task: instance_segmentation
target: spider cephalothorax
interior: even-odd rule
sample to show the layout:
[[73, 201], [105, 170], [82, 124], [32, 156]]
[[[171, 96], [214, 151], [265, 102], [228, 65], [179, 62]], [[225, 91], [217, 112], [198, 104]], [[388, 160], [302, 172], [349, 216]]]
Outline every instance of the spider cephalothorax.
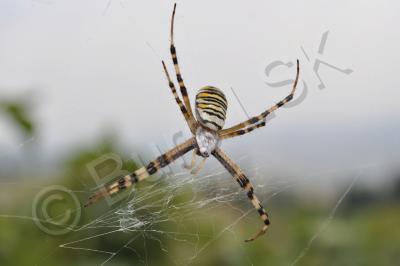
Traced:
[[[225, 122], [227, 107], [227, 102], [223, 92], [216, 88], [209, 86], [201, 88], [196, 95], [195, 110], [196, 119], [193, 114], [187, 91], [180, 70], [173, 37], [173, 29], [176, 5], [175, 3], [171, 21], [171, 36], [170, 51], [183, 101], [176, 91], [175, 86], [168, 72], [164, 62], [162, 62], [165, 73], [169, 83], [169, 86], [193, 136], [183, 143], [178, 145], [149, 163], [148, 165], [137, 170], [131, 174], [122, 177], [117, 181], [110, 184], [104, 189], [91, 196], [86, 206], [95, 202], [105, 197], [109, 197], [130, 186], [145, 179], [181, 156], [193, 149], [193, 154], [191, 166], [193, 173], [197, 173], [203, 166], [206, 158], [212, 155], [220, 162], [246, 192], [247, 196], [259, 214], [264, 224], [260, 231], [253, 237], [245, 241], [251, 241], [265, 233], [270, 224], [270, 221], [267, 213], [254, 193], [254, 188], [245, 174], [235, 162], [219, 147], [221, 140], [245, 134], [266, 125], [266, 117], [280, 107], [292, 100], [295, 91], [299, 76], [299, 61], [297, 61], [297, 74], [291, 91], [289, 95], [259, 115], [252, 117], [245, 121], [229, 128], [223, 129]], [[201, 163], [195, 168], [195, 154], [204, 157]]]
[[220, 140], [218, 135], [217, 132], [209, 129], [201, 125], [197, 128], [196, 132], [195, 137], [198, 148], [197, 150], [197, 154], [205, 158], [210, 156], [213, 151], [220, 145]]

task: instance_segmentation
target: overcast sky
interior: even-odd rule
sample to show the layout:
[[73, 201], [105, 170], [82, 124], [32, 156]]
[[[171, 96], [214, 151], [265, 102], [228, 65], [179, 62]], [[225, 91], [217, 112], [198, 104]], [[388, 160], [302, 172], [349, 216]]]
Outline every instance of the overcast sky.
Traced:
[[[304, 99], [296, 107], [280, 109], [266, 127], [246, 136], [227, 141], [223, 146], [233, 157], [248, 156], [253, 160], [279, 169], [292, 163], [294, 168], [347, 167], [364, 164], [396, 161], [400, 153], [400, 128], [399, 47], [400, 3], [396, 1], [251, 1], [208, 1], [179, 1], [176, 19], [175, 40], [184, 78], [192, 100], [198, 88], [207, 85], [213, 85], [225, 91], [229, 102], [227, 125], [232, 125], [246, 119], [246, 113], [256, 115], [282, 98], [289, 92], [290, 86], [273, 87], [267, 84], [295, 78], [295, 67], [278, 66], [266, 76], [266, 68], [278, 60], [287, 63], [301, 59], [301, 80], [298, 95], [302, 94]], [[39, 137], [33, 140], [44, 155], [51, 156], [80, 145], [89, 145], [110, 130], [116, 133], [127, 149], [135, 147], [141, 150], [154, 149], [155, 143], [165, 149], [171, 147], [173, 134], [182, 130], [185, 137], [190, 134], [168, 88], [160, 60], [166, 59], [172, 75], [173, 70], [169, 55], [169, 22], [174, 1], [127, 1], [110, 0], [75, 1], [41, 0], [32, 1], [0, 0], [0, 98], [26, 97], [32, 100], [32, 115], [38, 123]], [[0, 150], [12, 156], [19, 156], [23, 151], [19, 144], [24, 141], [7, 122], [4, 117], [0, 117]], [[321, 90], [313, 65], [317, 58], [340, 69], [352, 69], [352, 73], [346, 74], [325, 65], [320, 65], [319, 74], [327, 88]], [[235, 91], [247, 112], [243, 111], [231, 88]], [[322, 40], [326, 40], [323, 51], [317, 53]]]

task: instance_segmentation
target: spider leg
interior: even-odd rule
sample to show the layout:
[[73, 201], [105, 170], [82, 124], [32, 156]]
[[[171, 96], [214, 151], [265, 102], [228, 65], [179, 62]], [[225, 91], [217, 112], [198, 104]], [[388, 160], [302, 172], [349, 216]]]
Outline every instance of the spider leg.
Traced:
[[249, 239], [245, 240], [245, 242], [249, 242], [254, 240], [265, 233], [270, 224], [270, 221], [268, 215], [264, 209], [260, 202], [254, 193], [254, 189], [248, 178], [246, 176], [236, 163], [231, 159], [219, 148], [213, 151], [213, 155], [227, 170], [236, 180], [242, 188], [246, 191], [247, 195], [255, 209], [257, 210], [264, 224], [259, 232], [253, 237]]
[[299, 60], [297, 60], [297, 72], [295, 80], [291, 91], [290, 94], [276, 104], [257, 116], [255, 116], [247, 120], [232, 127], [219, 131], [219, 136], [222, 137], [227, 134], [230, 134], [236, 131], [247, 127], [258, 123], [264, 119], [270, 114], [283, 105], [292, 100], [297, 86], [299, 75]]
[[192, 169], [191, 174], [193, 175], [197, 175], [204, 166], [205, 164], [205, 162], [207, 158], [203, 158], [201, 162], [197, 165], [197, 167]]
[[232, 138], [233, 137], [238, 136], [251, 132], [255, 129], [262, 127], [266, 125], [266, 122], [264, 118], [261, 122], [247, 127], [243, 129], [238, 130], [221, 136], [221, 140], [224, 139]]
[[171, 79], [165, 64], [163, 60], [162, 62], [163, 68], [165, 72], [166, 76], [168, 80], [169, 86], [175, 98], [176, 102], [180, 108], [181, 111], [192, 133], [195, 134], [196, 126], [194, 119], [191, 118], [185, 106], [182, 102], [176, 91], [175, 85], [174, 84]]
[[198, 150], [196, 149], [193, 150], [192, 158], [190, 166], [186, 167], [185, 168], [192, 171], [191, 172], [192, 175], [196, 175], [204, 166], [206, 158], [202, 158], [204, 159], [195, 167], [196, 161], [196, 155], [198, 152]]
[[170, 39], [170, 51], [175, 70], [177, 79], [180, 89], [184, 102], [185, 106], [187, 109], [189, 116], [191, 120], [195, 120], [194, 116], [192, 111], [190, 102], [186, 87], [183, 80], [178, 62], [175, 45], [174, 44], [174, 21], [176, 8], [176, 4], [175, 2], [171, 20]]
[[166, 166], [178, 158], [196, 147], [196, 143], [194, 138], [191, 138], [183, 143], [178, 145], [152, 161], [146, 166], [139, 169], [135, 171], [131, 174], [120, 178], [116, 181], [110, 184], [93, 195], [89, 197], [88, 201], [85, 205], [85, 207], [94, 203], [106, 197], [114, 195], [119, 192], [143, 180], [157, 172], [160, 169]]
[[188, 166], [185, 165], [185, 168], [189, 170], [193, 169], [195, 167], [196, 159], [197, 149], [194, 149], [192, 155], [192, 157], [190, 165]]

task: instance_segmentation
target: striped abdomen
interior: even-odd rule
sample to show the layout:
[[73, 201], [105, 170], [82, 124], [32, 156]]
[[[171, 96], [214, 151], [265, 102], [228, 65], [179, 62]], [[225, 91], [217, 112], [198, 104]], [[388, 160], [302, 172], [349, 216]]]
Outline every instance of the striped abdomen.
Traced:
[[227, 107], [227, 101], [222, 91], [214, 87], [206, 86], [199, 90], [196, 96], [195, 108], [196, 112], [196, 116], [199, 122], [205, 127], [215, 131], [220, 130], [223, 128], [225, 122]]

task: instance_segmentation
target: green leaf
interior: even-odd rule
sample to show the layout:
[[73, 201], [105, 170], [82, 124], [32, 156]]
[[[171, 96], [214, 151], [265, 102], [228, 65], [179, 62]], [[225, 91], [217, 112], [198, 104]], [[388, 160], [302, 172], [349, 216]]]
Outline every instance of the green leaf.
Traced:
[[23, 103], [17, 102], [3, 102], [1, 104], [5, 111], [15, 124], [19, 126], [22, 131], [26, 134], [31, 135], [34, 133], [34, 126], [31, 118], [28, 113], [27, 108]]

